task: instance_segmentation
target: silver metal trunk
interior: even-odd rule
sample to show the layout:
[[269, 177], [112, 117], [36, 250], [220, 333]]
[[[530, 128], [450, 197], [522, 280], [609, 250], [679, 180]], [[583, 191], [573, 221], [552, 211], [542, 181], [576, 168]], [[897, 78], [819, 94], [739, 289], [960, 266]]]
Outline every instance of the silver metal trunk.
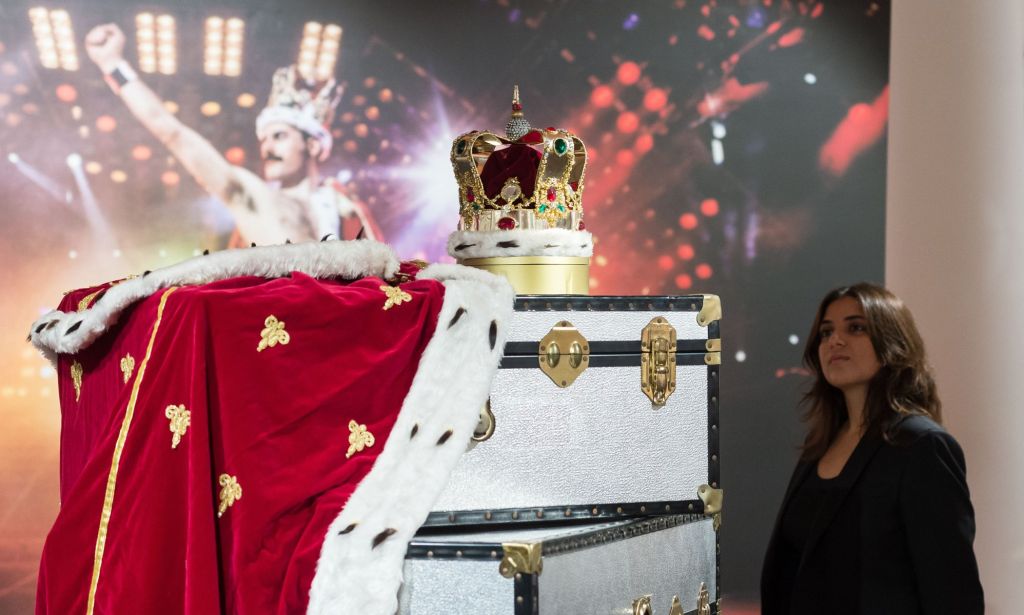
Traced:
[[[494, 382], [489, 404], [494, 431], [475, 444], [460, 460], [426, 525], [503, 524], [560, 519], [586, 519], [596, 521], [640, 515], [704, 512], [706, 500], [719, 489], [718, 416], [718, 380], [721, 345], [719, 331], [720, 303], [715, 295], [656, 297], [591, 297], [519, 296], [501, 368]], [[645, 374], [668, 355], [674, 360], [660, 372], [674, 384], [674, 391], [658, 404], [643, 390]], [[674, 350], [659, 354], [654, 338], [642, 344], [643, 330], [657, 318], [675, 330]], [[647, 383], [660, 382], [651, 370]], [[552, 354], [553, 340], [559, 352]]]
[[410, 545], [404, 568], [404, 583], [399, 598], [401, 615], [483, 614], [494, 615], [605, 614], [611, 615], [692, 614], [706, 615], [718, 612], [717, 538], [713, 520], [700, 515], [675, 515], [593, 524], [532, 529], [509, 529], [418, 537]]

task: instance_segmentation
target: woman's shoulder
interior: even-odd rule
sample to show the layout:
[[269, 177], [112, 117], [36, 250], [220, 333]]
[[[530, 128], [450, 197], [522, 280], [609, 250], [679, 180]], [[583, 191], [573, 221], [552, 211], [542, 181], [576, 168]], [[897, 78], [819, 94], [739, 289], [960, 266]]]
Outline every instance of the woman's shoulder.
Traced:
[[908, 456], [932, 455], [939, 452], [962, 459], [963, 455], [961, 447], [954, 437], [938, 423], [929, 417], [922, 415], [907, 415], [892, 425], [889, 431], [888, 441], [892, 446]]
[[928, 443], [944, 445], [956, 449], [960, 448], [955, 438], [933, 419], [924, 415], [906, 415], [895, 422], [889, 427], [886, 440], [890, 444], [899, 448], [921, 449], [929, 447]]

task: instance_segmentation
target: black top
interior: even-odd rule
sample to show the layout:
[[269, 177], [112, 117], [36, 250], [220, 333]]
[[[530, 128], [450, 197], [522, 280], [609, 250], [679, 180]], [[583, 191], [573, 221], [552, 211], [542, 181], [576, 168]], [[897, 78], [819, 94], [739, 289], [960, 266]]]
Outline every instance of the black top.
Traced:
[[[798, 463], [787, 492], [766, 555], [761, 581], [762, 615], [981, 615], [985, 608], [973, 549], [974, 517], [967, 487], [964, 457], [958, 443], [932, 420], [917, 416], [904, 419], [896, 428], [890, 443], [877, 434], [863, 437], [837, 479], [818, 486], [819, 504], [806, 503], [815, 488], [816, 462]], [[805, 531], [796, 527], [807, 522]]]
[[797, 555], [797, 560], [794, 564], [798, 563], [799, 556], [803, 554], [810, 533], [810, 529], [819, 511], [828, 491], [837, 489], [842, 477], [827, 479], [820, 478], [816, 471], [811, 471], [795, 490], [782, 516], [782, 536], [786, 548]]
[[794, 586], [799, 565], [804, 556], [810, 536], [810, 531], [822, 509], [823, 504], [831, 494], [849, 482], [844, 480], [845, 466], [838, 476], [828, 479], [819, 477], [815, 462], [794, 490], [782, 512], [781, 521], [781, 539], [779, 557], [779, 562], [782, 585], [790, 588]]

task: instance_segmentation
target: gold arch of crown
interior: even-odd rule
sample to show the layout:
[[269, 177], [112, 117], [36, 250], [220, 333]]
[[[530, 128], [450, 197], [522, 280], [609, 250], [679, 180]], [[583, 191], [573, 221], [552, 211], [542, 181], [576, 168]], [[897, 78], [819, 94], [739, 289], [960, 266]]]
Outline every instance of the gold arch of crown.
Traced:
[[495, 199], [486, 195], [480, 173], [492, 153], [500, 146], [515, 143], [488, 131], [475, 131], [464, 134], [454, 140], [451, 151], [453, 171], [459, 186], [460, 230], [483, 231], [510, 230], [498, 222], [504, 218], [512, 219], [515, 229], [536, 229], [557, 228], [580, 230], [583, 215], [582, 200], [587, 155], [583, 142], [570, 132], [562, 130], [536, 130], [542, 135], [542, 142], [534, 144], [523, 144], [541, 150], [542, 156], [537, 171], [534, 192], [529, 197], [523, 193], [517, 177], [508, 178]]

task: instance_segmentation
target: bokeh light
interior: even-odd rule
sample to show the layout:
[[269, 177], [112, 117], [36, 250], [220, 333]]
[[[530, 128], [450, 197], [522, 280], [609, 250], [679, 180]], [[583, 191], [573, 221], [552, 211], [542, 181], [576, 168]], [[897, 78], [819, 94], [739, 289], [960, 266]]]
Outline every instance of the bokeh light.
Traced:
[[59, 100], [66, 103], [73, 103], [77, 98], [77, 91], [71, 84], [61, 84], [56, 89], [56, 95]]
[[619, 131], [623, 133], [628, 134], [635, 132], [639, 126], [639, 118], [634, 112], [626, 111], [620, 114], [616, 122], [616, 126]]
[[645, 108], [650, 111], [659, 111], [667, 105], [668, 97], [666, 91], [660, 88], [651, 88], [645, 93], [643, 103]]
[[599, 85], [593, 89], [590, 99], [591, 102], [595, 107], [602, 108], [610, 107], [613, 103], [615, 98], [615, 94], [612, 88], [607, 85]]
[[111, 132], [117, 128], [117, 122], [113, 117], [108, 115], [101, 115], [96, 120], [96, 126], [99, 131], [104, 132]]
[[715, 217], [719, 212], [719, 204], [717, 200], [713, 198], [709, 198], [702, 201], [700, 205], [700, 209], [702, 214], [708, 217]]
[[621, 63], [618, 68], [616, 76], [618, 81], [623, 85], [629, 86], [638, 82], [641, 76], [641, 67], [635, 62], [627, 61]]
[[225, 151], [225, 157], [231, 164], [238, 165], [243, 164], [246, 158], [245, 151], [242, 147], [234, 146]]

